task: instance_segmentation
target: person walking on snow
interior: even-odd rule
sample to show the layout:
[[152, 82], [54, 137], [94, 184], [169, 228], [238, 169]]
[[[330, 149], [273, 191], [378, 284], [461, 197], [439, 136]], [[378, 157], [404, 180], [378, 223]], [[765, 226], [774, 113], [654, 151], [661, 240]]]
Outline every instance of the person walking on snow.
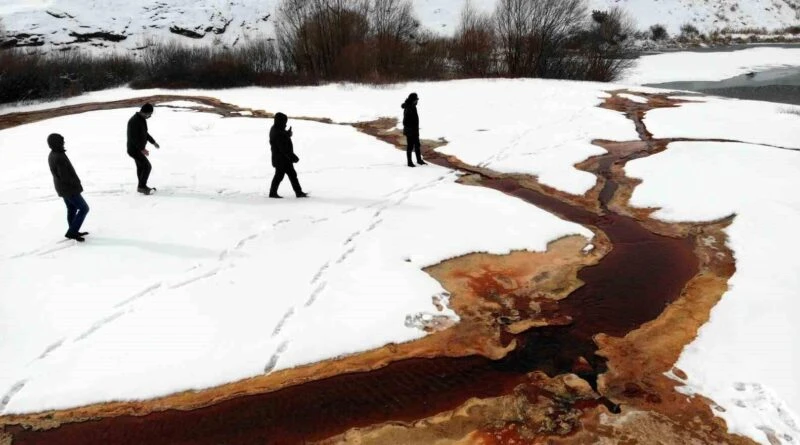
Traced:
[[288, 118], [285, 114], [278, 112], [274, 118], [274, 123], [269, 132], [269, 140], [271, 151], [271, 160], [272, 164], [275, 169], [275, 173], [270, 188], [269, 197], [278, 199], [283, 198], [277, 194], [280, 183], [287, 174], [297, 198], [304, 198], [308, 196], [302, 189], [299, 183], [293, 164], [299, 162], [299, 158], [294, 154], [293, 145], [291, 138], [293, 134], [292, 128], [286, 129]]
[[130, 118], [127, 125], [127, 154], [135, 160], [138, 181], [137, 192], [148, 195], [156, 189], [147, 186], [147, 182], [151, 172], [152, 167], [148, 159], [149, 151], [145, 148], [148, 141], [157, 148], [161, 148], [159, 145], [148, 132], [147, 120], [151, 117], [154, 109], [152, 104], [146, 103], [141, 109]]
[[89, 206], [81, 195], [83, 191], [81, 182], [65, 152], [65, 141], [62, 135], [54, 133], [48, 136], [47, 141], [51, 151], [48, 157], [48, 163], [53, 178], [55, 189], [59, 197], [62, 197], [67, 209], [68, 230], [64, 237], [81, 242], [85, 241], [83, 237], [89, 232], [79, 232], [89, 210]]
[[416, 167], [412, 162], [412, 149], [416, 155], [417, 165], [426, 165], [421, 156], [421, 144], [419, 136], [419, 119], [417, 111], [418, 95], [412, 92], [401, 106], [404, 110], [403, 121], [403, 134], [405, 134], [407, 139], [407, 163], [408, 167]]

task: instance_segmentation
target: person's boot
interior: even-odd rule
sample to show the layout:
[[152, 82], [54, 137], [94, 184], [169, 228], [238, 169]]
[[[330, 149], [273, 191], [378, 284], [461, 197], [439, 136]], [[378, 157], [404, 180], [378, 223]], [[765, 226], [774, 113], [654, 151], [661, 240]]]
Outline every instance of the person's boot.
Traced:
[[420, 158], [417, 159], [417, 164], [420, 165], [427, 165], [427, 163], [425, 162]]
[[282, 196], [280, 196], [276, 193], [270, 193], [269, 196], [269, 198], [280, 199], [282, 199]]
[[297, 199], [298, 198], [304, 198], [308, 197], [308, 194], [302, 191], [298, 192], [296, 194]]
[[151, 193], [151, 189], [148, 187], [137, 187], [137, 192], [146, 195], [150, 195]]
[[65, 235], [66, 238], [76, 240], [74, 241], [80, 242], [84, 242], [85, 240], [79, 233], [67, 232]]
[[417, 167], [409, 160], [407, 164], [409, 168], [410, 167]]
[[89, 232], [78, 232], [78, 235], [82, 237], [87, 236], [85, 235], [89, 235]]

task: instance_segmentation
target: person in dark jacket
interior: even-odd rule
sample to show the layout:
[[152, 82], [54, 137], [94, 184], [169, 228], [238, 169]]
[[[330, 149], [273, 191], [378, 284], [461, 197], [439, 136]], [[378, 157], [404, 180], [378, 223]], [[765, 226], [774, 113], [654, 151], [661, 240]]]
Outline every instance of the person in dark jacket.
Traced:
[[154, 109], [152, 104], [147, 103], [136, 113], [129, 120], [127, 126], [127, 152], [130, 157], [134, 159], [136, 165], [138, 182], [137, 191], [143, 194], [148, 195], [156, 189], [148, 187], [147, 182], [151, 172], [152, 167], [148, 159], [149, 151], [145, 148], [148, 141], [157, 148], [161, 148], [159, 145], [148, 132], [147, 120], [151, 117]]
[[65, 141], [62, 135], [54, 133], [48, 136], [47, 143], [51, 150], [48, 159], [49, 168], [53, 177], [55, 189], [59, 197], [62, 197], [67, 209], [68, 230], [64, 236], [67, 238], [81, 242], [85, 241], [83, 237], [89, 232], [79, 232], [89, 210], [89, 206], [81, 195], [83, 191], [81, 182], [65, 152]]
[[283, 198], [277, 194], [278, 188], [285, 175], [288, 175], [293, 189], [298, 198], [302, 198], [307, 197], [307, 193], [303, 192], [298, 180], [293, 164], [298, 162], [299, 158], [294, 154], [293, 145], [291, 138], [293, 134], [291, 127], [287, 130], [286, 127], [288, 118], [285, 114], [278, 112], [274, 118], [274, 123], [270, 130], [269, 137], [269, 141], [271, 149], [271, 159], [275, 172], [271, 185], [269, 195], [270, 198]]
[[401, 106], [404, 110], [403, 121], [403, 132], [406, 136], [407, 140], [407, 165], [410, 167], [416, 167], [412, 162], [412, 150], [416, 155], [416, 160], [418, 165], [426, 165], [421, 156], [421, 144], [419, 136], [419, 119], [417, 111], [418, 95], [412, 92]]

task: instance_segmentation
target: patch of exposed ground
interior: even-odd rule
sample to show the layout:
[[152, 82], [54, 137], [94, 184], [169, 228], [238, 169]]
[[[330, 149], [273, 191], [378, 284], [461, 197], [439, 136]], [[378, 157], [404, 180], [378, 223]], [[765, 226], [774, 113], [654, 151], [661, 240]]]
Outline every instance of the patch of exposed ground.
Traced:
[[[199, 103], [199, 107], [172, 107], [201, 112], [208, 112], [228, 117], [272, 118], [274, 114], [261, 110], [243, 107], [223, 102], [216, 98], [203, 96], [163, 95], [152, 95], [113, 101], [84, 103], [34, 111], [0, 114], [0, 130], [53, 118], [95, 111], [109, 110], [123, 108], [137, 108], [146, 103], [157, 104], [178, 101], [187, 101]], [[313, 120], [330, 124], [330, 120], [322, 118], [299, 117], [295, 119]]]
[[[594, 141], [610, 151], [576, 166], [598, 175], [598, 185], [583, 196], [574, 196], [540, 185], [534, 176], [502, 174], [464, 164], [453, 156], [444, 156], [430, 149], [447, 141], [425, 141], [426, 158], [466, 173], [459, 181], [466, 184], [492, 187], [524, 198], [530, 192], [561, 216], [580, 220], [595, 231], [598, 248], [588, 255], [579, 251], [586, 242], [578, 236], [553, 242], [546, 253], [516, 252], [508, 256], [466, 255], [427, 269], [450, 293], [450, 304], [462, 318], [462, 323], [412, 342], [246, 380], [203, 391], [183, 393], [151, 401], [106, 404], [72, 410], [0, 419], [19, 443], [69, 443], [71, 438], [125, 437], [124, 443], [171, 443], [165, 435], [189, 424], [198, 431], [196, 443], [218, 443], [210, 434], [227, 431], [243, 443], [295, 443], [313, 441], [354, 444], [383, 443], [486, 444], [525, 443], [651, 443], [654, 437], [667, 444], [708, 443], [752, 443], [745, 438], [728, 434], [724, 422], [713, 415], [712, 402], [701, 397], [686, 397], [674, 389], [680, 383], [664, 376], [664, 372], [683, 373], [672, 368], [683, 347], [690, 342], [724, 292], [735, 267], [723, 230], [731, 219], [711, 224], [667, 224], [650, 219], [651, 210], [631, 209], [627, 202], [637, 183], [623, 174], [626, 161], [665, 149], [671, 140], [653, 140], [642, 119], [650, 108], [681, 105], [665, 95], [633, 93], [647, 98], [648, 104], [639, 104], [619, 96], [618, 90], [602, 106], [624, 112], [636, 125], [641, 140], [626, 142]], [[651, 232], [692, 241], [699, 269], [656, 315], [615, 337], [596, 332], [597, 354], [607, 360], [577, 354], [567, 370], [551, 377], [533, 368], [516, 369], [527, 360], [526, 352], [545, 347], [547, 337], [527, 337], [516, 333], [563, 332], [557, 325], [570, 322], [569, 315], [559, 311], [579, 282], [575, 273], [614, 249], [603, 231], [618, 220], [617, 214], [629, 216]], [[301, 408], [304, 421], [267, 422], [293, 400], [304, 400], [303, 388], [316, 395], [309, 401], [334, 406], [327, 411], [306, 404]], [[404, 142], [392, 119], [358, 124], [360, 130], [400, 147]], [[171, 408], [190, 409], [207, 406], [182, 415], [171, 411], [138, 418], [121, 416], [98, 423], [75, 423], [38, 435], [13, 424], [41, 428], [98, 417], [144, 414]], [[464, 355], [497, 358], [517, 354], [517, 359], [498, 361], [498, 367], [482, 359], [438, 359]], [[205, 432], [206, 424], [217, 418], [229, 426]], [[262, 393], [259, 403], [240, 396]], [[366, 401], [356, 398], [364, 393], [380, 393]], [[449, 391], [457, 393], [449, 399], [437, 397]], [[401, 358], [430, 358], [421, 362]], [[142, 437], [148, 427], [156, 433]], [[289, 433], [282, 428], [307, 430]], [[374, 370], [354, 375], [353, 370]], [[166, 100], [192, 100], [182, 96]], [[591, 317], [591, 309], [579, 315]], [[507, 378], [511, 371], [520, 377]]]

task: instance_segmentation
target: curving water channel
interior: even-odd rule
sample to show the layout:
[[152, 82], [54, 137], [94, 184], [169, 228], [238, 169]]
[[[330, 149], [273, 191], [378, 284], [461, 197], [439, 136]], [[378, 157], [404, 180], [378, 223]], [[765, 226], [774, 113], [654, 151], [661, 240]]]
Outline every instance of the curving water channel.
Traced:
[[[653, 234], [634, 219], [611, 212], [607, 205], [618, 185], [607, 171], [613, 163], [624, 164], [630, 156], [610, 154], [602, 156], [595, 173], [607, 181], [600, 199], [602, 212], [595, 213], [523, 186], [519, 178], [491, 178], [484, 175], [478, 183], [546, 210], [567, 220], [602, 231], [614, 247], [597, 265], [581, 269], [578, 277], [586, 284], [556, 304], [554, 311], [573, 320], [569, 325], [534, 329], [517, 336], [519, 347], [502, 360], [495, 361], [481, 357], [417, 359], [400, 361], [374, 371], [341, 375], [263, 394], [241, 397], [191, 411], [170, 410], [141, 416], [123, 416], [63, 425], [52, 430], [36, 431], [15, 427], [7, 428], [15, 445], [40, 444], [54, 445], [82, 443], [146, 444], [206, 444], [301, 443], [324, 439], [351, 429], [393, 421], [408, 422], [456, 408], [471, 398], [486, 398], [507, 394], [524, 381], [528, 373], [539, 370], [551, 375], [575, 372], [592, 384], [605, 369], [604, 361], [593, 353], [598, 349], [592, 339], [598, 333], [621, 336], [658, 316], [698, 271], [698, 261], [693, 252], [694, 240], [690, 238], [672, 238]], [[444, 156], [429, 152], [428, 160], [439, 165], [471, 173], [476, 172]], [[599, 399], [595, 403], [603, 403], [613, 412], [618, 408], [607, 400]], [[574, 364], [582, 358], [590, 365], [577, 370]]]

